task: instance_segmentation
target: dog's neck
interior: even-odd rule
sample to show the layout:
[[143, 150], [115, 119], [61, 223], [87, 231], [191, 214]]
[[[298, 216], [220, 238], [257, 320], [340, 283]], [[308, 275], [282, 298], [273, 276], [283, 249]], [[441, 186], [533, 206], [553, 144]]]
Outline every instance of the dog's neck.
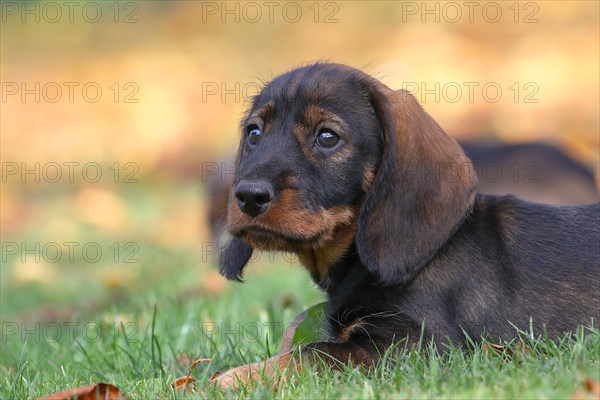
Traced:
[[331, 307], [336, 307], [336, 305], [342, 303], [346, 298], [355, 294], [359, 286], [373, 282], [373, 277], [368, 271], [361, 261], [356, 250], [356, 246], [353, 242], [343, 258], [329, 268], [326, 278], [317, 283], [320, 288], [326, 292]]
[[336, 227], [331, 237], [327, 242], [316, 247], [310, 247], [297, 252], [300, 262], [309, 272], [314, 281], [325, 291], [333, 268], [348, 261], [348, 256], [357, 254], [354, 242], [356, 230], [356, 222], [353, 221]]
[[306, 263], [307, 260], [302, 257], [300, 259], [303, 265], [309, 272], [316, 285], [330, 296], [342, 288], [349, 291], [346, 293], [352, 293], [353, 282], [362, 281], [370, 277], [367, 270], [363, 265], [358, 255], [355, 243], [353, 241], [340, 256], [333, 262], [318, 269], [314, 268], [315, 264]]

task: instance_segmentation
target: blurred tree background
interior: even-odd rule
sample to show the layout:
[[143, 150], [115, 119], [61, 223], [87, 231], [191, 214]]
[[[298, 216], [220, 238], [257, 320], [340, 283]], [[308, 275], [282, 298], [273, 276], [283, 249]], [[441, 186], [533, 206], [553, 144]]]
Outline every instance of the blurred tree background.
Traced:
[[[492, 143], [542, 141], [558, 146], [599, 175], [599, 2], [570, 1], [444, 2], [359, 1], [243, 2], [162, 1], [114, 2], [2, 2], [1, 55], [2, 103], [0, 113], [2, 173], [1, 210], [2, 259], [1, 284], [2, 319], [56, 319], [57, 305], [72, 305], [74, 293], [83, 298], [83, 304], [114, 300], [121, 292], [143, 292], [168, 276], [181, 275], [176, 286], [180, 291], [201, 287], [204, 293], [226, 290], [227, 284], [215, 275], [205, 211], [208, 200], [202, 185], [209, 163], [229, 157], [236, 147], [239, 119], [250, 98], [264, 81], [303, 63], [326, 59], [362, 68], [393, 88], [409, 88], [448, 134], [458, 139], [476, 139]], [[268, 267], [258, 265], [254, 274]]]

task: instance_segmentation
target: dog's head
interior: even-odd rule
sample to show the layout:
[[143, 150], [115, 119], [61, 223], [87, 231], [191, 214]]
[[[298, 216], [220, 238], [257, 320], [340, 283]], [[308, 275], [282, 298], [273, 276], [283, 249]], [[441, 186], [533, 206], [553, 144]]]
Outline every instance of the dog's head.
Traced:
[[344, 257], [354, 242], [362, 263], [383, 285], [408, 282], [443, 244], [461, 222], [472, 206], [475, 190], [475, 177], [469, 161], [455, 141], [447, 136], [408, 92], [392, 90], [363, 72], [343, 65], [319, 63], [293, 70], [272, 80], [255, 99], [241, 125], [241, 140], [236, 162], [236, 172], [228, 204], [228, 229], [232, 236], [221, 256], [221, 271], [228, 279], [238, 279], [254, 248], [297, 253], [318, 283], [326, 278], [329, 267]]

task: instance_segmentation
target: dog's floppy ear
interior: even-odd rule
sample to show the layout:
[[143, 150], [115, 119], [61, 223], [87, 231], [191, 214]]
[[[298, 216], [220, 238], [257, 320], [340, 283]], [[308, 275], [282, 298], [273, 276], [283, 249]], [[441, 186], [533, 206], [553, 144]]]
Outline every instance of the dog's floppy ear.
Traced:
[[403, 284], [409, 282], [442, 246], [470, 211], [475, 197], [476, 179], [472, 166], [457, 142], [445, 134], [438, 124], [424, 111], [413, 96], [405, 90], [394, 91], [375, 80], [366, 84], [372, 106], [381, 124], [384, 146], [382, 158], [375, 177], [364, 199], [358, 221], [356, 240], [359, 256], [368, 269], [376, 276], [382, 285]]
[[225, 243], [220, 246], [221, 250], [219, 260], [219, 270], [222, 275], [229, 280], [242, 281], [242, 275], [243, 269], [251, 257], [254, 249], [249, 245], [240, 239], [224, 233]]

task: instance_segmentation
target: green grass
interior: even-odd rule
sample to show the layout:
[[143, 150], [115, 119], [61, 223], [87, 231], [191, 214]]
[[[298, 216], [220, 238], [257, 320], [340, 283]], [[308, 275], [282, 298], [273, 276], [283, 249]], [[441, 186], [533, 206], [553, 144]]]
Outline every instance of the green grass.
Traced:
[[[324, 300], [302, 268], [279, 257], [269, 262], [267, 255], [247, 267], [247, 279], [244, 284], [224, 283], [215, 277], [214, 260], [205, 263], [201, 256], [201, 246], [193, 242], [180, 248], [167, 246], [152, 235], [156, 221], [141, 218], [149, 227], [145, 233], [106, 233], [84, 224], [70, 226], [71, 236], [56, 237], [56, 233], [33, 226], [11, 241], [67, 241], [77, 236], [82, 241], [94, 241], [107, 248], [114, 242], [125, 243], [135, 238], [140, 248], [137, 264], [114, 263], [110, 253], [100, 262], [92, 264], [80, 261], [38, 265], [24, 264], [15, 256], [2, 265], [1, 294], [0, 399], [27, 399], [98, 382], [113, 383], [130, 398], [200, 398], [204, 396], [228, 398], [234, 395], [247, 398], [481, 398], [572, 398], [588, 378], [600, 380], [600, 331], [590, 328], [573, 337], [557, 341], [535, 340], [524, 334], [519, 343], [514, 342], [504, 357], [477, 344], [466, 350], [451, 349], [441, 356], [431, 349], [387, 354], [385, 362], [372, 372], [350, 367], [338, 373], [324, 367], [317, 372], [313, 365], [293, 376], [288, 385], [276, 387], [262, 384], [234, 393], [175, 393], [169, 388], [174, 379], [185, 375], [194, 359], [208, 357], [213, 361], [199, 365], [191, 372], [200, 389], [215, 372], [264, 359], [277, 353], [285, 326], [301, 311]], [[135, 194], [125, 197], [126, 206], [145, 215], [159, 215], [167, 204], [180, 204], [194, 210], [197, 198], [193, 190], [176, 191], [163, 190], [163, 198]], [[37, 279], [24, 279], [24, 270], [33, 267]], [[64, 218], [70, 218], [70, 209], [64, 209]], [[61, 204], [59, 198], [45, 201]]]
[[[15, 325], [3, 320], [1, 398], [30, 398], [96, 382], [111, 382], [132, 398], [166, 398], [203, 397], [199, 392], [182, 395], [169, 390], [172, 380], [186, 374], [191, 361], [201, 357], [211, 357], [213, 362], [198, 365], [192, 374], [201, 386], [217, 371], [263, 359], [277, 352], [285, 324], [304, 308], [322, 299], [300, 268], [283, 265], [270, 265], [269, 271], [251, 274], [245, 284], [231, 285], [218, 294], [182, 296], [174, 290], [182, 283], [177, 279], [167, 279], [154, 289], [121, 299], [118, 305], [106, 305], [86, 315], [81, 313], [71, 331], [62, 323], [31, 323], [26, 328], [20, 325], [14, 334]], [[440, 356], [431, 349], [403, 353], [368, 374], [360, 369], [348, 368], [341, 372], [324, 369], [317, 374], [311, 366], [291, 382], [274, 390], [270, 385], [262, 385], [237, 393], [241, 396], [259, 398], [570, 398], [587, 378], [597, 379], [600, 374], [600, 334], [597, 329], [587, 329], [585, 336], [582, 329], [575, 338], [566, 338], [560, 341], [534, 340], [525, 335], [513, 355], [503, 356], [477, 345], [467, 351], [452, 349]], [[232, 395], [209, 392], [210, 397]], [[518, 351], [523, 345], [528, 351]]]

